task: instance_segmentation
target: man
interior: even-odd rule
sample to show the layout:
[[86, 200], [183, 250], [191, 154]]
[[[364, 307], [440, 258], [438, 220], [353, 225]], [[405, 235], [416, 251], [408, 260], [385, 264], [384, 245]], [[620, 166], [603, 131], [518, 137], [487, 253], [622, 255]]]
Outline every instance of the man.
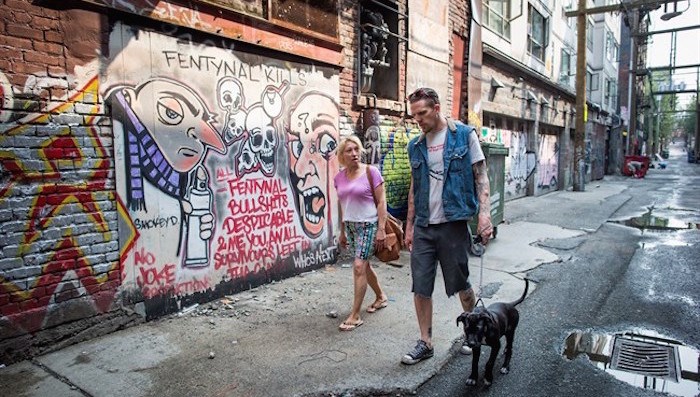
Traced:
[[[408, 149], [412, 177], [409, 193], [405, 241], [406, 245], [411, 252], [411, 268], [413, 283], [414, 303], [420, 330], [420, 338], [415, 348], [402, 358], [402, 363], [410, 365], [433, 356], [432, 335], [432, 297], [438, 260], [441, 265], [447, 296], [458, 293], [464, 311], [471, 311], [475, 304], [475, 294], [468, 280], [468, 251], [470, 243], [468, 220], [478, 213], [477, 233], [486, 245], [492, 233], [490, 212], [489, 183], [485, 159], [474, 128], [448, 119], [441, 114], [439, 97], [432, 88], [419, 88], [408, 97], [412, 114], [423, 133], [409, 142]], [[472, 352], [467, 346], [462, 346], [462, 353], [467, 354]]]

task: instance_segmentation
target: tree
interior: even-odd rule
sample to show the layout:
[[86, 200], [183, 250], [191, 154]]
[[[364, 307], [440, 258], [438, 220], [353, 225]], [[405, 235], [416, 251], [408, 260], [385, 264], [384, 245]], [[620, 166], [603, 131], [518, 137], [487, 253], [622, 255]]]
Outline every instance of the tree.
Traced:
[[686, 137], [694, 136], [697, 117], [696, 106], [697, 100], [697, 96], [694, 95], [691, 100], [686, 106], [684, 110], [686, 111], [683, 116], [679, 121], [679, 128]]

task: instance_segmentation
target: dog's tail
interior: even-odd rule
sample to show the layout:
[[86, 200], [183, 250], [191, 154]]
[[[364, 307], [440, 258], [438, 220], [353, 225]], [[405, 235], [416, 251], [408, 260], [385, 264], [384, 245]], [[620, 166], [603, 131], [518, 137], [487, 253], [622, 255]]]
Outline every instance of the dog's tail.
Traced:
[[529, 282], [528, 278], [524, 278], [525, 284], [525, 289], [522, 295], [519, 299], [515, 301], [510, 303], [510, 305], [515, 306], [520, 303], [523, 302], [527, 294], [529, 286]]

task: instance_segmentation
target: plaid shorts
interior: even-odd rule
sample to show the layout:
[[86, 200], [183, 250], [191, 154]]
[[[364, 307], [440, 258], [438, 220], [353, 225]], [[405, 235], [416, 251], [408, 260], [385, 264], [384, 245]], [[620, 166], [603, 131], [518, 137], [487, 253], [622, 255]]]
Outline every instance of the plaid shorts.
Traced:
[[345, 221], [345, 231], [350, 251], [354, 253], [354, 257], [364, 260], [368, 260], [375, 252], [375, 241], [378, 228], [378, 222], [351, 222]]

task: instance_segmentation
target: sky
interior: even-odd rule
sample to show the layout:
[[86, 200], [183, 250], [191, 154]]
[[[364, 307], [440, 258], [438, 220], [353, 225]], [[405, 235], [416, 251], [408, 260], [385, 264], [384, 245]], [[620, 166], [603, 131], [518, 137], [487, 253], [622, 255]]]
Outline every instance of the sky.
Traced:
[[[690, 26], [700, 26], [700, 0], [679, 0], [677, 4], [678, 11], [686, 10], [680, 15], [667, 21], [663, 21], [660, 17], [664, 14], [664, 6], [657, 10], [650, 13], [651, 25], [649, 29], [650, 32]], [[700, 27], [696, 29], [676, 32], [676, 53], [675, 66], [700, 64]], [[671, 62], [671, 33], [651, 35], [650, 42], [648, 46], [647, 63], [649, 67], [662, 66], [669, 66]], [[698, 67], [676, 70], [673, 78], [675, 83], [685, 82], [687, 89], [698, 88]], [[684, 107], [690, 101], [693, 94], [680, 94], [678, 97], [680, 105]], [[673, 11], [673, 2], [667, 5], [668, 12]]]

